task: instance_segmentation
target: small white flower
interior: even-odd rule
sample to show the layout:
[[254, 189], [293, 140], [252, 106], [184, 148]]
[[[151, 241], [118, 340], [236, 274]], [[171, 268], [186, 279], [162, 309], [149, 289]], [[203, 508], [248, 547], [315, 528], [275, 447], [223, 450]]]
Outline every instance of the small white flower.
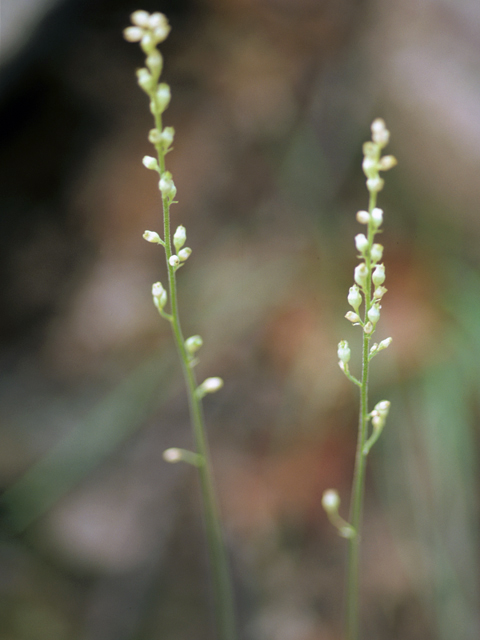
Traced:
[[360, 322], [360, 318], [358, 314], [351, 311], [349, 311], [345, 314], [345, 318], [351, 322], [354, 323], [358, 323]]
[[209, 393], [213, 393], [217, 391], [223, 387], [223, 382], [222, 378], [218, 377], [210, 377], [205, 380], [200, 386], [201, 392], [202, 394]]
[[203, 343], [201, 336], [197, 335], [196, 335], [189, 337], [185, 342], [185, 347], [188, 353], [192, 355], [202, 347]]
[[384, 185], [384, 180], [377, 176], [375, 177], [369, 177], [367, 181], [366, 180], [367, 189], [372, 192], [378, 192], [382, 190]]
[[180, 263], [180, 260], [178, 256], [174, 254], [169, 258], [169, 262], [170, 266], [174, 267], [178, 267]]
[[352, 307], [357, 312], [359, 307], [362, 302], [362, 297], [358, 285], [353, 285], [350, 289], [347, 298], [348, 302]]
[[153, 170], [159, 171], [159, 167], [157, 159], [151, 156], [145, 156], [142, 160], [143, 165], [148, 169]]
[[182, 452], [180, 449], [176, 448], [169, 448], [163, 452], [163, 458], [165, 461], [173, 463], [178, 462], [182, 460]]
[[146, 11], [142, 10], [138, 10], [130, 15], [131, 22], [135, 25], [139, 27], [145, 28], [149, 28], [150, 14]]
[[349, 347], [348, 342], [344, 340], [342, 340], [338, 345], [337, 353], [339, 360], [345, 364], [347, 364], [349, 361], [351, 357], [351, 351]]
[[157, 90], [156, 95], [157, 100], [159, 108], [162, 112], [166, 109], [170, 102], [171, 98], [171, 91], [169, 85], [165, 83], [160, 83]]
[[130, 42], [139, 42], [143, 38], [144, 32], [142, 28], [136, 26], [132, 26], [126, 28], [123, 32], [124, 39]]
[[385, 272], [385, 268], [384, 264], [378, 264], [375, 268], [372, 275], [372, 280], [375, 287], [378, 287], [383, 284], [386, 278]]
[[373, 121], [371, 126], [372, 136], [372, 140], [377, 144], [382, 147], [386, 146], [388, 144], [390, 135], [389, 131], [386, 128], [385, 122], [382, 118], [378, 118]]
[[386, 155], [388, 156], [383, 156], [379, 161], [379, 169], [383, 171], [386, 171], [396, 166], [397, 162], [396, 158], [392, 155]]
[[163, 286], [161, 282], [157, 282], [152, 285], [152, 293], [153, 299], [155, 306], [159, 309], [163, 309], [167, 302], [167, 293]]
[[364, 224], [368, 224], [368, 223], [370, 219], [370, 215], [367, 211], [363, 210], [361, 210], [356, 213], [356, 218], [359, 223]]
[[321, 502], [323, 507], [327, 513], [337, 512], [339, 508], [340, 504], [340, 499], [337, 491], [332, 489], [328, 489], [323, 493]]
[[162, 195], [172, 201], [175, 196], [177, 191], [175, 186], [171, 175], [169, 172], [165, 172], [162, 176], [159, 182], [159, 188], [162, 193]]
[[177, 252], [182, 248], [185, 243], [186, 239], [186, 229], [183, 225], [179, 225], [181, 226], [178, 226], [175, 232], [173, 237], [173, 241], [175, 248]]
[[178, 252], [178, 256], [181, 262], [185, 262], [190, 256], [193, 250], [189, 247], [185, 247]]
[[366, 264], [362, 262], [355, 268], [354, 273], [354, 280], [360, 287], [364, 288], [366, 285], [366, 281], [368, 274], [368, 270]]
[[388, 348], [392, 342], [392, 338], [390, 337], [388, 337], [380, 342], [378, 346], [378, 351]]
[[383, 210], [377, 207], [372, 210], [371, 218], [372, 216], [372, 221], [375, 227], [376, 228], [380, 227], [383, 221]]
[[377, 263], [378, 262], [382, 259], [384, 247], [380, 244], [376, 243], [372, 245], [371, 254], [371, 259], [373, 263]]
[[374, 327], [380, 318], [380, 307], [378, 304], [374, 304], [369, 310], [367, 314], [368, 318], [372, 324]]
[[161, 240], [159, 235], [157, 232], [149, 231], [151, 230], [146, 230], [143, 235], [143, 237], [146, 241], [151, 243], [160, 244]]

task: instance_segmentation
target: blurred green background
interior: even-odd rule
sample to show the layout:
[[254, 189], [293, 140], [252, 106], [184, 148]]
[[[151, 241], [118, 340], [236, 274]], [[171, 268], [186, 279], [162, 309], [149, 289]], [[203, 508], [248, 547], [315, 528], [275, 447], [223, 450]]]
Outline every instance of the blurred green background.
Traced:
[[176, 128], [175, 148], [167, 159], [179, 192], [172, 223], [185, 225], [193, 255], [178, 276], [184, 332], [204, 337], [198, 376], [222, 375], [226, 387], [204, 403], [234, 578], [242, 640], [340, 640], [346, 544], [327, 521], [319, 503], [324, 489], [337, 487], [347, 514], [357, 428], [357, 393], [337, 367], [336, 344], [346, 337], [353, 348], [352, 371], [360, 366], [360, 334], [343, 319], [355, 264], [356, 211], [368, 206], [360, 153], [374, 117], [385, 118], [399, 166], [388, 173], [378, 204], [386, 211], [383, 237], [388, 286], [377, 336], [395, 338], [390, 349], [372, 362], [371, 403], [389, 398], [393, 405], [384, 434], [369, 458], [363, 539], [362, 636], [373, 640], [476, 640], [480, 635], [479, 607], [478, 450], [480, 347], [480, 74], [480, 5], [472, 0], [405, 0], [401, 3], [358, 0], [148, 0], [139, 6], [128, 0], [3, 0], [0, 30], [0, 458], [0, 640], [210, 640], [214, 637], [197, 479], [192, 468], [164, 463], [160, 453], [169, 446], [192, 447], [184, 389], [169, 330], [151, 305], [151, 282], [166, 278], [162, 253], [141, 239], [144, 229], [160, 230], [157, 180], [141, 165], [151, 124], [146, 97], [136, 86], [134, 70], [143, 64], [139, 47], [123, 42], [121, 33], [134, 9], [166, 12], [173, 30], [162, 49], [173, 97], [164, 122]]

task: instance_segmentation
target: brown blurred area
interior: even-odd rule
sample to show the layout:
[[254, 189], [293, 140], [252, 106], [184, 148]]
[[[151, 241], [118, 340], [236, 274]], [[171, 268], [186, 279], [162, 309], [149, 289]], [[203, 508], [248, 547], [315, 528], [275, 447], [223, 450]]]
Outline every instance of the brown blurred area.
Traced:
[[363, 536], [362, 630], [368, 640], [474, 640], [479, 637], [478, 454], [480, 323], [479, 223], [480, 117], [480, 6], [471, 0], [406, 0], [400, 4], [370, 0], [149, 0], [140, 7], [127, 0], [60, 0], [53, 2], [3, 0], [0, 57], [0, 442], [0, 640], [209, 640], [214, 637], [206, 557], [196, 474], [188, 467], [164, 463], [160, 454], [169, 446], [192, 447], [184, 389], [169, 330], [151, 304], [150, 283], [166, 278], [162, 252], [142, 240], [143, 230], [162, 228], [156, 179], [140, 162], [151, 149], [146, 137], [151, 124], [147, 100], [136, 84], [134, 70], [143, 64], [140, 50], [120, 37], [133, 9], [165, 12], [173, 29], [162, 50], [173, 99], [164, 120], [176, 130], [174, 149], [166, 158], [179, 192], [172, 225], [184, 224], [193, 254], [179, 274], [181, 312], [185, 334], [204, 337], [198, 376], [222, 375], [226, 387], [205, 401], [207, 423], [234, 578], [241, 640], [341, 640], [345, 545], [323, 515], [320, 502], [324, 489], [337, 487], [347, 514], [357, 428], [357, 394], [337, 367], [336, 344], [346, 337], [353, 349], [352, 370], [360, 368], [359, 334], [344, 318], [355, 261], [356, 211], [368, 206], [360, 155], [374, 117], [384, 117], [392, 134], [388, 151], [399, 159], [378, 199], [385, 212], [383, 237], [388, 281], [377, 338], [394, 337], [392, 347], [372, 362], [371, 403], [390, 398], [393, 407], [383, 436], [370, 455]]

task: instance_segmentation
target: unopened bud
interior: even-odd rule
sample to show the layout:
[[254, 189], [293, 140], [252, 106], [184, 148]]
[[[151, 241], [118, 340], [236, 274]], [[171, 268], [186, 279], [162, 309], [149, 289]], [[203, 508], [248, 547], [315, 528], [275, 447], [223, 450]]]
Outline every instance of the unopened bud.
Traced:
[[368, 223], [370, 219], [370, 215], [367, 211], [363, 210], [361, 210], [357, 212], [356, 217], [357, 221], [362, 224], [368, 224]]
[[396, 166], [397, 162], [396, 158], [392, 155], [386, 155], [388, 156], [383, 156], [379, 161], [379, 169], [383, 171], [386, 171]]
[[188, 338], [185, 342], [185, 347], [188, 353], [192, 355], [196, 352], [202, 347], [203, 343], [201, 336], [195, 335]]
[[178, 258], [179, 258], [181, 262], [185, 262], [190, 256], [193, 250], [189, 247], [185, 247], [179, 251], [178, 254]]
[[360, 322], [360, 318], [358, 314], [351, 311], [349, 311], [345, 314], [345, 318], [351, 322], [354, 323], [358, 323]]
[[153, 90], [155, 82], [152, 76], [149, 71], [145, 68], [141, 68], [136, 71], [138, 85], [147, 93], [149, 93]]
[[148, 169], [152, 170], [159, 171], [159, 167], [157, 159], [153, 157], [149, 156], [145, 156], [142, 160], [143, 165]]
[[359, 307], [362, 302], [362, 297], [358, 285], [353, 285], [350, 289], [347, 298], [348, 302], [352, 307], [357, 312]]
[[392, 338], [390, 337], [388, 337], [380, 342], [378, 346], [378, 351], [383, 350], [389, 347], [392, 342]]
[[130, 42], [137, 42], [141, 41], [142, 37], [143, 37], [144, 33], [143, 29], [137, 26], [132, 26], [126, 28], [123, 32], [124, 39]]
[[165, 127], [161, 133], [159, 142], [161, 143], [165, 151], [169, 148], [173, 141], [174, 137], [174, 128], [172, 127]]
[[371, 322], [374, 327], [380, 318], [380, 307], [378, 304], [374, 304], [369, 310], [367, 314], [368, 318]]
[[143, 51], [147, 56], [153, 52], [155, 51], [155, 41], [151, 33], [146, 32], [143, 36], [140, 42], [140, 45]]
[[159, 309], [163, 309], [167, 302], [167, 293], [163, 286], [160, 282], [157, 282], [152, 285], [152, 293], [153, 299], [155, 306]]
[[358, 251], [363, 255], [367, 249], [369, 245], [369, 244], [368, 240], [364, 234], [357, 234], [355, 237], [355, 244]]
[[180, 262], [180, 260], [178, 256], [174, 254], [169, 258], [169, 262], [170, 266], [174, 267], [174, 268], [179, 266]]
[[373, 223], [375, 227], [376, 228], [380, 227], [383, 221], [383, 210], [377, 207], [375, 207], [372, 211], [371, 217]]
[[156, 95], [158, 106], [161, 112], [165, 111], [171, 99], [171, 93], [169, 85], [165, 83], [160, 83], [157, 90]]
[[377, 263], [378, 262], [382, 259], [383, 253], [383, 246], [380, 244], [376, 243], [372, 245], [371, 254], [371, 259], [373, 263]]
[[377, 144], [381, 147], [385, 147], [388, 143], [390, 134], [386, 127], [385, 122], [382, 118], [378, 118], [373, 121], [371, 126], [372, 136], [372, 141]]
[[364, 331], [367, 335], [368, 334], [372, 333], [374, 328], [372, 322], [371, 323], [370, 321], [366, 323], [364, 327]]
[[149, 23], [150, 15], [147, 11], [141, 10], [137, 10], [131, 14], [130, 19], [133, 24], [139, 27], [145, 28], [149, 28]]
[[175, 232], [173, 237], [173, 241], [175, 248], [177, 252], [184, 246], [186, 239], [186, 230], [184, 226], [180, 225], [181, 226], [178, 226]]
[[340, 499], [337, 491], [332, 489], [328, 489], [323, 493], [321, 502], [324, 509], [327, 513], [337, 513], [340, 505]]
[[380, 301], [387, 291], [387, 290], [384, 286], [380, 286], [376, 288], [374, 292], [374, 299], [379, 300]]
[[154, 128], [149, 131], [148, 138], [149, 142], [150, 142], [155, 145], [161, 142], [161, 133], [158, 129]]
[[366, 280], [368, 275], [368, 271], [367, 267], [365, 263], [361, 263], [354, 269], [354, 280], [360, 287], [365, 288], [366, 284]]
[[149, 231], [151, 230], [146, 230], [143, 235], [143, 238], [148, 242], [156, 244], [160, 244], [161, 240], [159, 235], [157, 232]]
[[369, 178], [366, 182], [367, 188], [370, 192], [378, 192], [382, 190], [384, 185], [384, 180], [381, 178], [377, 176], [378, 177], [373, 177]]
[[339, 360], [345, 364], [348, 363], [351, 357], [351, 351], [349, 347], [348, 342], [344, 340], [342, 340], [338, 345], [337, 353]]
[[381, 285], [383, 285], [384, 282], [386, 277], [385, 272], [385, 268], [384, 264], [380, 264], [375, 267], [375, 268], [373, 272], [372, 277], [373, 284], [377, 287]]
[[164, 172], [159, 182], [159, 188], [163, 196], [171, 201], [172, 201], [175, 196], [177, 191], [172, 178], [170, 172]]
[[224, 386], [223, 380], [219, 377], [212, 377], [206, 379], [196, 390], [196, 395], [200, 398], [204, 397], [208, 393], [213, 393], [217, 391]]
[[146, 64], [149, 69], [154, 77], [158, 78], [161, 72], [163, 64], [163, 60], [161, 54], [155, 49], [148, 54], [146, 60]]

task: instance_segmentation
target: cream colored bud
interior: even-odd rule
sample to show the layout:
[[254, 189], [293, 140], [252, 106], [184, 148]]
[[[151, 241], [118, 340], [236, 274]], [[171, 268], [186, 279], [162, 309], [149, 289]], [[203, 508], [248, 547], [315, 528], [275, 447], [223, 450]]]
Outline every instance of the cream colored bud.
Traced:
[[383, 156], [379, 161], [379, 169], [383, 171], [386, 171], [396, 166], [397, 162], [396, 158], [392, 155], [386, 155], [388, 156]]
[[148, 242], [156, 244], [160, 244], [161, 240], [159, 234], [155, 232], [148, 230], [146, 230], [143, 235], [143, 238]]
[[140, 87], [147, 93], [153, 90], [154, 84], [154, 80], [149, 72], [146, 68], [142, 68], [136, 71], [137, 81]]
[[384, 247], [381, 244], [375, 243], [372, 247], [370, 255], [373, 263], [377, 263], [378, 262], [382, 259]]
[[142, 28], [136, 26], [132, 26], [126, 28], [123, 32], [124, 39], [130, 42], [139, 42], [143, 38], [144, 32]]
[[148, 138], [149, 142], [150, 142], [155, 145], [160, 143], [161, 141], [161, 133], [158, 129], [154, 128], [149, 131]]
[[357, 212], [356, 217], [357, 221], [362, 224], [368, 224], [370, 220], [370, 215], [367, 211], [361, 210]]
[[384, 180], [381, 178], [377, 176], [378, 177], [369, 177], [366, 182], [367, 188], [370, 192], [378, 192], [382, 190], [384, 185]]
[[390, 337], [388, 337], [380, 342], [378, 346], [378, 351], [383, 350], [389, 347], [392, 342], [392, 338]]
[[378, 163], [376, 158], [372, 158], [366, 155], [362, 163], [362, 168], [365, 174], [369, 179], [373, 179], [377, 178], [379, 169]]
[[339, 360], [345, 364], [348, 363], [351, 357], [351, 351], [349, 347], [348, 342], [344, 340], [342, 340], [338, 345], [337, 353]]
[[381, 225], [383, 221], [383, 210], [377, 207], [372, 210], [371, 218], [375, 228], [379, 228]]
[[157, 80], [161, 72], [163, 64], [163, 60], [161, 54], [155, 49], [149, 53], [146, 59], [146, 64], [152, 74]]
[[149, 18], [148, 25], [149, 23], [149, 28], [153, 30], [159, 27], [163, 26], [168, 25], [168, 21], [166, 17], [163, 13], [158, 12], [154, 12], [156, 13], [151, 14]]
[[174, 268], [179, 266], [180, 262], [180, 260], [178, 256], [174, 254], [169, 258], [169, 262], [170, 266], [174, 267]]
[[217, 391], [224, 386], [223, 380], [219, 377], [212, 377], [207, 379], [197, 388], [196, 392], [199, 397], [203, 397], [206, 393], [213, 393]]
[[364, 327], [364, 331], [367, 335], [368, 334], [372, 333], [374, 328], [372, 323], [370, 321], [366, 323]]
[[381, 118], [376, 118], [371, 125], [372, 137], [373, 142], [377, 144], [381, 147], [387, 146], [389, 139], [390, 133], [386, 128], [385, 121]]
[[387, 290], [384, 286], [380, 286], [376, 288], [374, 292], [374, 299], [379, 300], [381, 300], [387, 291]]
[[337, 513], [340, 505], [340, 498], [337, 491], [332, 489], [329, 489], [323, 492], [321, 503], [324, 509], [327, 513]]
[[185, 347], [188, 353], [192, 355], [196, 352], [202, 347], [203, 343], [201, 336], [195, 335], [188, 338], [185, 342]]
[[157, 159], [153, 157], [149, 156], [145, 156], [142, 160], [143, 165], [148, 169], [158, 171], [159, 173], [159, 167]]
[[373, 410], [377, 412], [381, 415], [386, 417], [388, 414], [391, 405], [390, 401], [386, 400], [383, 400], [376, 404]]
[[154, 52], [156, 44], [154, 38], [151, 33], [147, 32], [143, 35], [141, 42], [140, 40], [140, 45], [143, 51], [147, 56]]
[[182, 461], [182, 453], [180, 449], [172, 447], [164, 451], [162, 456], [164, 460], [171, 463], [175, 463], [181, 461]]
[[171, 174], [168, 172], [164, 172], [159, 182], [159, 188], [162, 193], [162, 195], [171, 201], [173, 200], [175, 196], [177, 191], [172, 178]]
[[357, 312], [359, 307], [362, 302], [362, 296], [359, 289], [358, 285], [353, 285], [350, 289], [347, 298], [348, 302], [352, 307]]
[[142, 10], [138, 10], [130, 15], [131, 22], [135, 25], [139, 27], [145, 28], [149, 28], [150, 14], [146, 11]]
[[354, 280], [360, 287], [365, 288], [368, 274], [368, 270], [366, 264], [362, 262], [355, 268], [354, 273]]
[[167, 293], [163, 286], [160, 282], [157, 282], [152, 285], [152, 294], [155, 306], [159, 309], [163, 309], [167, 302]]
[[161, 143], [164, 150], [169, 150], [168, 149], [172, 143], [174, 138], [174, 128], [172, 127], [165, 127], [162, 132], [160, 138], [160, 143]]
[[385, 268], [384, 264], [380, 264], [375, 267], [375, 268], [372, 275], [372, 280], [375, 287], [378, 287], [383, 284], [386, 278], [385, 272]]
[[185, 262], [190, 256], [193, 250], [189, 247], [185, 247], [178, 252], [178, 256], [181, 262]]
[[374, 304], [369, 310], [367, 314], [368, 318], [372, 324], [374, 327], [380, 318], [380, 307], [378, 304]]
[[168, 106], [170, 102], [171, 98], [171, 91], [169, 85], [165, 83], [160, 83], [157, 90], [156, 94], [157, 104], [162, 113]]
[[183, 247], [186, 241], [186, 229], [184, 226], [180, 225], [181, 226], [178, 226], [175, 232], [173, 237], [173, 241], [175, 248], [177, 252]]
[[364, 234], [357, 234], [355, 237], [355, 244], [358, 251], [363, 255], [368, 248], [369, 244], [368, 240]]
[[360, 318], [358, 314], [351, 311], [349, 311], [345, 314], [345, 318], [351, 322], [354, 323], [358, 323], [360, 322]]

